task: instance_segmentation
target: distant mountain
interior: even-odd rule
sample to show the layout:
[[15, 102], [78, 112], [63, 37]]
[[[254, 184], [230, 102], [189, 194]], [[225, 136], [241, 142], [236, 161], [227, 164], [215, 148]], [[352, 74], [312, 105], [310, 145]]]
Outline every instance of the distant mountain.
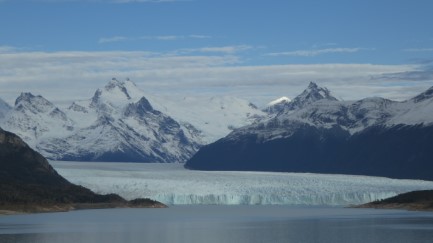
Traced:
[[97, 90], [91, 99], [73, 102], [69, 107], [65, 108], [58, 107], [41, 96], [36, 96], [30, 93], [22, 93], [17, 99], [13, 108], [5, 106], [4, 116], [0, 118], [0, 126], [19, 135], [31, 146], [48, 158], [55, 160], [96, 161], [162, 162], [166, 163], [175, 162], [184, 162], [194, 154], [200, 146], [214, 141], [229, 134], [233, 129], [250, 124], [266, 115], [252, 104], [244, 100], [232, 97], [213, 97], [203, 96], [185, 97], [179, 100], [171, 97], [164, 97], [147, 94], [141, 90], [130, 80], [120, 81], [114, 78], [104, 87]]
[[310, 83], [307, 89], [290, 102], [283, 103], [280, 111], [251, 125], [236, 129], [226, 137], [202, 148], [185, 164], [186, 168], [206, 170], [247, 170], [358, 174], [399, 178], [409, 178], [433, 180], [433, 176], [430, 172], [433, 168], [433, 88], [407, 101], [398, 102], [380, 98], [369, 98], [352, 102], [339, 101], [326, 89]]
[[29, 93], [24, 93], [15, 101], [15, 106], [3, 119], [1, 123], [4, 128], [16, 132], [33, 147], [50, 159], [57, 160], [102, 161], [160, 162], [183, 162], [195, 153], [201, 144], [201, 137], [200, 132], [190, 125], [182, 125], [167, 115], [154, 109], [146, 98], [142, 96], [142, 92], [130, 81], [120, 81], [113, 79], [103, 89], [98, 89], [90, 100], [75, 102], [66, 110], [62, 110], [41, 96], [35, 96]]
[[75, 124], [63, 111], [41, 96], [35, 96], [30, 93], [23, 93], [15, 100], [15, 106], [5, 115], [0, 124], [5, 129], [14, 132], [24, 139], [31, 147], [36, 148], [39, 142], [51, 137], [60, 137], [73, 132]]
[[39, 148], [52, 158], [60, 160], [109, 161], [152, 162], [161, 162], [165, 163], [176, 162], [183, 162], [192, 156], [197, 150], [201, 144], [199, 132], [191, 126], [183, 126], [169, 116], [159, 111], [155, 110], [145, 97], [140, 96], [140, 92], [133, 82], [113, 80], [102, 89], [97, 90], [91, 100], [73, 103], [66, 113], [76, 121], [83, 121], [81, 124], [77, 122], [79, 129], [66, 138], [53, 138], [40, 143]]

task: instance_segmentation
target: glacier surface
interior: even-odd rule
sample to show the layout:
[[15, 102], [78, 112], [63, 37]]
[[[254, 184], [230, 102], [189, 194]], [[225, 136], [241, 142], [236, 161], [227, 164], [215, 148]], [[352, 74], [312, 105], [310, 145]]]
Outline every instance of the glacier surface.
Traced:
[[260, 172], [194, 171], [184, 169], [182, 164], [157, 164], [82, 162], [68, 162], [50, 161], [54, 168], [63, 176], [72, 182], [89, 188], [98, 193], [116, 193], [128, 199], [147, 197], [171, 205], [200, 204], [241, 205], [325, 205], [344, 206], [364, 203], [393, 196], [405, 192], [433, 188], [433, 181], [391, 179], [379, 177], [301, 173]]

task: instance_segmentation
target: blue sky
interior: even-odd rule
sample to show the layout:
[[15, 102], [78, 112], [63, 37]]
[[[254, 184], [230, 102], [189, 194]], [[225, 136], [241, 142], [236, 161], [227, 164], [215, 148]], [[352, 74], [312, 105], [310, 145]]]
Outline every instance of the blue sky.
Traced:
[[[0, 0], [0, 97], [11, 102], [22, 91], [31, 91], [59, 101], [87, 97], [113, 76], [130, 77], [142, 88], [152, 92], [188, 94], [196, 92], [223, 95], [236, 95], [261, 103], [280, 95], [294, 96], [305, 88], [308, 81], [313, 80], [337, 93], [342, 99], [353, 99], [369, 96], [383, 96], [394, 99], [405, 99], [433, 85], [433, 31], [431, 31], [433, 2], [428, 0], [322, 1], [255, 0], [251, 1], [231, 0], [186, 0], [182, 1], [108, 0]], [[61, 93], [66, 88], [69, 95]]]

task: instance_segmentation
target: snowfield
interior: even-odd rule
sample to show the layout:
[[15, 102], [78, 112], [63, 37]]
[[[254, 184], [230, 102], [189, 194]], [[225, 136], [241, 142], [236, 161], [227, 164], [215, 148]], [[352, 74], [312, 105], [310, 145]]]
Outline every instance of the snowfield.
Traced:
[[401, 193], [416, 190], [433, 189], [433, 181], [409, 180], [392, 179], [379, 177], [301, 173], [258, 172], [194, 171], [184, 169], [182, 164], [150, 164], [128, 163], [76, 162], [59, 162], [51, 161], [53, 166], [60, 174], [73, 183], [85, 186], [98, 193], [116, 193], [128, 199], [143, 197], [154, 199], [170, 205], [194, 204], [251, 205], [324, 205], [344, 206], [364, 203], [393, 196]]

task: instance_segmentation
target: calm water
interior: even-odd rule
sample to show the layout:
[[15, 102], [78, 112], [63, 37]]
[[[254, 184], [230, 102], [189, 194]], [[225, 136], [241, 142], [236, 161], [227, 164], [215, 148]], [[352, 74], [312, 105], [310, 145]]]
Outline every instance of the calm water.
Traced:
[[330, 242], [334, 243], [367, 242], [406, 242], [432, 242], [433, 236], [433, 213], [389, 210], [352, 209], [321, 207], [258, 206], [257, 206], [174, 206], [167, 209], [119, 209], [85, 210], [63, 213], [54, 213], [8, 216], [0, 216], [0, 242], [41, 243], [60, 242], [64, 243], [97, 242], [111, 243], [118, 242], [244, 242]]

